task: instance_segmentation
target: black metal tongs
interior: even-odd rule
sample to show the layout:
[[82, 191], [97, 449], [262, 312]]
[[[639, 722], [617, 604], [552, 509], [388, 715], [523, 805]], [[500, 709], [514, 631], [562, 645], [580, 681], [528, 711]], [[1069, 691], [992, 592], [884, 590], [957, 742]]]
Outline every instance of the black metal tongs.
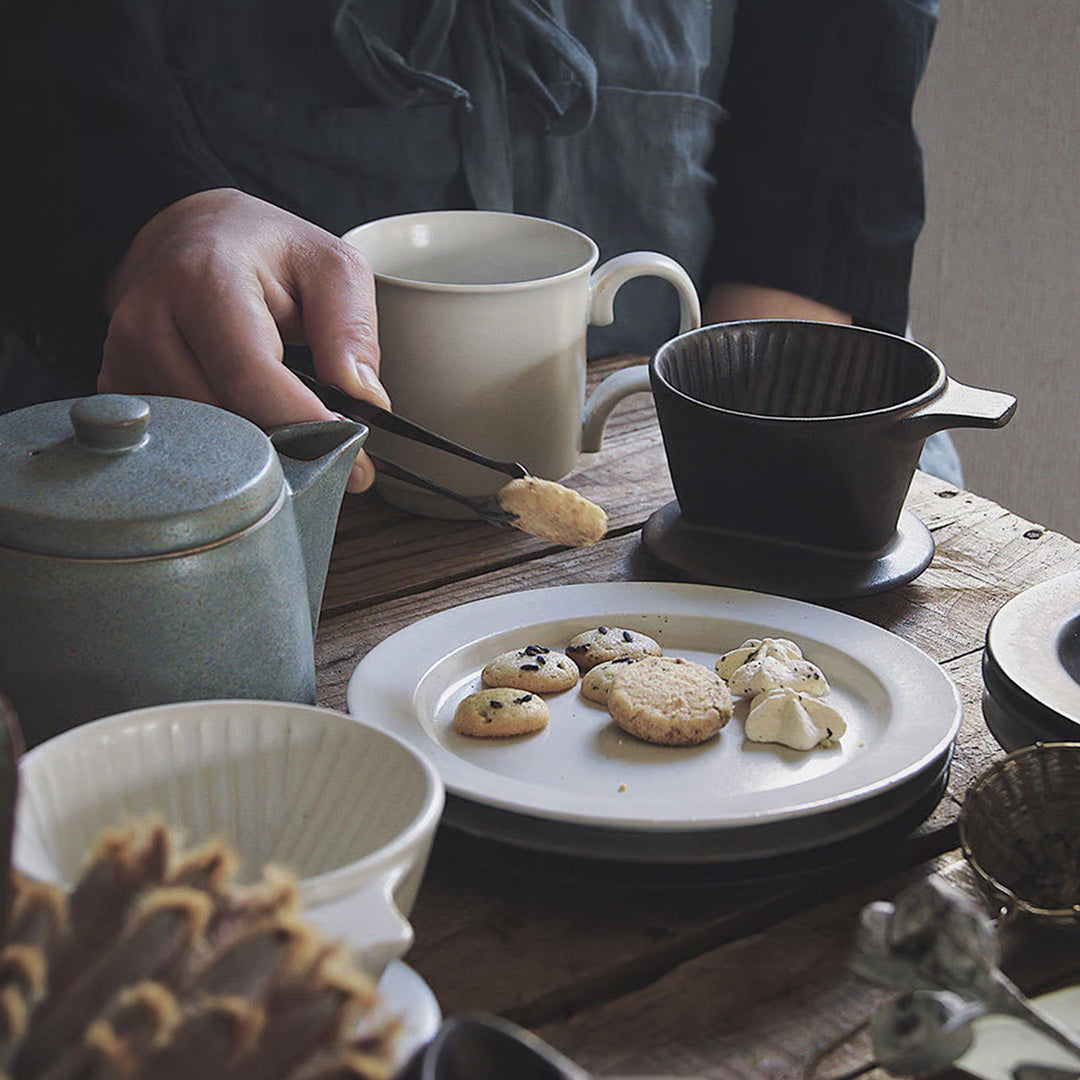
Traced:
[[[434, 448], [517, 479], [529, 477], [529, 471], [518, 462], [495, 460], [459, 444], [368, 401], [355, 398], [336, 387], [290, 367], [290, 371], [330, 409], [368, 425]], [[464, 495], [370, 451], [366, 451], [385, 476], [419, 487], [455, 501], [467, 507], [483, 520], [499, 526], [511, 526], [517, 515], [503, 508], [496, 496], [477, 498]]]

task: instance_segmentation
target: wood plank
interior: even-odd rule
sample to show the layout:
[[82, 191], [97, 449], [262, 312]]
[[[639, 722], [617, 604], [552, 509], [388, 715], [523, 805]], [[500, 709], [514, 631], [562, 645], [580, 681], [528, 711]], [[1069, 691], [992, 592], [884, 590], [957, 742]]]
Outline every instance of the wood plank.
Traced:
[[[817, 880], [771, 883], [764, 896], [760, 887], [725, 887], [721, 881], [668, 876], [664, 893], [634, 885], [634, 879], [604, 880], [604, 869], [542, 856], [522, 856], [495, 845], [485, 845], [447, 830], [440, 834], [413, 920], [418, 938], [410, 959], [454, 1011], [489, 1010], [528, 1020], [574, 1009], [652, 977], [706, 945], [761, 929], [819, 899], [844, 879], [852, 886], [885, 867], [914, 865], [955, 845], [955, 822], [961, 798], [981, 762], [1000, 754], [971, 705], [978, 698], [974, 687], [964, 695], [969, 706], [961, 739], [963, 762], [954, 769], [949, 795], [925, 824], [907, 841], [896, 840], [892, 849], [871, 862], [861, 861]], [[474, 948], [485, 956], [483, 967], [469, 964], [466, 958]], [[958, 663], [978, 675], [972, 657]]]
[[[941, 663], [981, 649], [990, 617], [1009, 597], [1042, 580], [1080, 568], [1080, 545], [1056, 533], [1035, 530], [1030, 524], [984, 500], [967, 494], [949, 501], [951, 514], [938, 520], [939, 547], [930, 568], [914, 582], [885, 594], [835, 606], [890, 630], [922, 648]], [[344, 708], [344, 688], [353, 666], [373, 646], [394, 631], [426, 615], [485, 596], [566, 583], [663, 578], [660, 570], [640, 547], [639, 534], [632, 532], [584, 549], [557, 551], [496, 569], [453, 580], [426, 590], [399, 584], [395, 597], [366, 607], [324, 616], [316, 644], [320, 701], [329, 707]], [[407, 557], [414, 575], [438, 579], [443, 573], [445, 550], [428, 539], [426, 546], [418, 541]], [[910, 501], [916, 512], [936, 498], [937, 482], [918, 473]], [[385, 578], [394, 571], [390, 566], [378, 591], [396, 588]]]
[[[747, 935], [682, 963], [646, 988], [535, 1029], [540, 1036], [597, 1076], [668, 1074], [731, 1080], [766, 1077], [772, 1080], [797, 1080], [815, 1053], [857, 1029], [887, 995], [853, 976], [845, 965], [858, 915], [867, 902], [892, 896], [933, 869], [947, 867], [956, 857], [946, 858], [846, 892], [825, 905], [797, 915], [758, 934]], [[830, 1057], [830, 1068], [859, 1069], [872, 1065], [864, 1042]]]
[[[641, 964], [653, 971], [706, 937], [764, 925], [800, 904], [799, 894], [780, 890], [772, 905], [757, 905], [738, 893], [711, 899], [707, 912], [690, 907], [669, 915], [662, 949], [650, 943], [655, 926], [626, 923], [624, 937], [614, 933], [607, 904], [574, 904], [556, 887], [535, 889], [539, 906], [523, 919], [521, 897], [513, 891], [498, 893], [488, 875], [456, 892], [452, 879], [458, 861], [482, 858], [467, 842], [441, 836], [431, 874], [423, 889], [416, 917], [418, 941], [414, 955], [440, 993], [461, 1008], [516, 1010], [525, 1017], [581, 1000], [574, 995], [606, 992], [613, 981], [634, 976]], [[982, 768], [1000, 752], [981, 719], [979, 654], [987, 616], [984, 575], [970, 573], [952, 557], [941, 584], [934, 565], [918, 583], [896, 593], [918, 591], [921, 601], [906, 596], [901, 606], [912, 614], [900, 621], [906, 636], [929, 650], [947, 653], [946, 666], [961, 690], [965, 713], [948, 795], [910, 845], [917, 854], [930, 836], [940, 851], [955, 844], [954, 824], [963, 792]], [[320, 636], [320, 674], [325, 703], [341, 708], [345, 683], [357, 659], [382, 637], [430, 612], [459, 602], [523, 588], [591, 580], [618, 580], [633, 574], [637, 540], [631, 536], [606, 541], [599, 548], [564, 552], [417, 595], [404, 597], [334, 619], [332, 631]], [[455, 935], [465, 942], [486, 944], [488, 959], [472, 986], [461, 975], [464, 959], [452, 942]], [[862, 614], [891, 621], [897, 594], [861, 602]], [[982, 503], [972, 502], [979, 514], [975, 532], [1001, 528], [1002, 516], [982, 512]], [[942, 553], [967, 541], [968, 533], [960, 528], [942, 544]], [[571, 908], [556, 924], [544, 917], [543, 911]], [[1058, 546], [1069, 556], [1076, 546], [1063, 539]], [[633, 958], [630, 972], [619, 967], [625, 957]], [[438, 869], [449, 858], [449, 878]], [[950, 528], [955, 516], [940, 523]], [[513, 940], [513, 950], [499, 947]]]
[[[632, 566], [639, 546], [636, 536], [611, 538], [589, 548], [560, 550], [555, 554], [441, 585], [422, 592], [408, 593], [357, 611], [349, 611], [323, 619], [316, 642], [319, 702], [327, 707], [345, 709], [345, 687], [355, 665], [371, 648], [390, 634], [430, 614], [477, 599], [520, 590], [580, 582], [628, 580], [634, 576]], [[429, 549], [426, 555], [430, 575], [432, 560], [442, 560], [442, 551]]]
[[[664, 931], [664, 949], [648, 946], [650, 927], [627, 925], [634, 944], [613, 933], [607, 906], [578, 906], [556, 926], [542, 917], [542, 909], [568, 903], [564, 894], [538, 890], [541, 903], [533, 918], [520, 920], [521, 898], [512, 892], [498, 899], [488, 878], [467, 887], [459, 902], [452, 883], [438, 873], [439, 858], [468, 858], [468, 844], [441, 837], [433, 870], [424, 888], [416, 917], [419, 937], [416, 954], [441, 992], [463, 1008], [519, 1009], [524, 1015], [570, 1001], [574, 993], [591, 993], [610, 983], [621, 956], [636, 957], [634, 964], [660, 965], [706, 935], [733, 932], [733, 927], [761, 926], [799, 901], [783, 894], [774, 906], [762, 908], [737, 895], [712, 900], [709, 912], [685, 911]], [[1021, 538], [1024, 553], [1034, 541], [1023, 539], [1020, 521], [990, 511], [984, 500], [953, 500], [938, 522], [944, 571], [938, 572], [937, 561], [919, 581], [893, 593], [850, 605], [866, 618], [899, 626], [904, 636], [944, 659], [963, 696], [965, 716], [948, 795], [914, 842], [931, 835], [939, 845], [952, 846], [956, 839], [952, 829], [963, 791], [989, 760], [1000, 753], [981, 720], [979, 654], [989, 609], [1000, 598], [987, 583], [979, 561], [965, 554], [965, 548], [978, 552], [995, 542], [1000, 552]], [[581, 551], [566, 551], [331, 619], [320, 636], [320, 686], [325, 704], [343, 708], [345, 684], [358, 658], [386, 635], [427, 614], [458, 603], [517, 589], [583, 581], [616, 580], [636, 576], [637, 538], [631, 534]], [[467, 942], [489, 942], [489, 958], [473, 987], [461, 982], [462, 956], [442, 946], [457, 933]], [[1066, 559], [1076, 557], [1076, 545], [1047, 533], [1036, 550], [1060, 552]], [[1052, 560], [1021, 558], [1017, 574], [1048, 573]], [[936, 498], [932, 484], [915, 490], [916, 498]], [[971, 531], [961, 526], [968, 511], [977, 519]], [[514, 950], [500, 952], [497, 942], [515, 941]], [[554, 941], [569, 943], [557, 960]], [[447, 896], [454, 914], [445, 916]]]
[[[412, 591], [540, 557], [555, 550], [552, 545], [510, 530], [499, 530], [478, 522], [445, 522], [415, 517], [388, 505], [372, 492], [361, 496], [347, 496], [342, 507], [324, 600], [324, 614], [331, 615]], [[606, 507], [614, 535], [638, 528], [648, 515], [674, 498], [651, 397], [638, 393], [619, 406], [612, 415], [601, 453], [585, 455], [566, 483]], [[1004, 525], [993, 558], [1005, 560], [1027, 557], [1033, 540], [1055, 536], [990, 502], [917, 472], [907, 503], [933, 532], [967, 530], [987, 518]], [[590, 387], [615, 369], [642, 360], [638, 357], [614, 357], [589, 365]], [[1010, 528], [1027, 542], [1011, 548], [1007, 542]], [[440, 554], [434, 574], [430, 556], [433, 546]], [[1034, 555], [1052, 565], [1053, 552]], [[989, 573], [999, 567], [987, 564], [983, 568]], [[1037, 546], [1045, 550], [1054, 546], [1044, 542]]]
[[[952, 802], [952, 809], [948, 811], [950, 823], [954, 821], [966, 792], [981, 773], [1004, 754], [986, 726], [981, 705], [983, 687], [981, 671], [981, 653], [971, 653], [942, 665], [959, 689], [964, 712], [962, 723], [957, 738], [945, 802]], [[938, 808], [942, 817], [948, 812], [944, 806]]]
[[[954, 853], [889, 878], [844, 892], [820, 907], [794, 916], [761, 934], [748, 935], [682, 963], [645, 988], [535, 1028], [540, 1036], [597, 1076], [672, 1075], [710, 1077], [719, 1080], [803, 1080], [805, 1067], [830, 1046], [813, 1075], [816, 1080], [863, 1075], [869, 1080], [889, 1080], [889, 1075], [875, 1068], [871, 1044], [860, 1028], [888, 994], [855, 978], [846, 967], [859, 912], [867, 902], [895, 897], [903, 888], [933, 872], [973, 896], [979, 895], [963, 858]], [[1080, 939], [1074, 932], [1017, 922], [1002, 933], [1003, 967], [1029, 995], [1073, 981], [1080, 973]]]
[[[878, 596], [834, 605], [902, 634], [917, 626], [921, 644], [937, 658], [946, 659], [982, 644], [970, 642], [968, 632], [976, 624], [983, 633], [992, 614], [1010, 597], [1033, 583], [1080, 568], [1080, 547], [1066, 537], [1042, 529], [971, 493], [961, 492], [926, 474], [916, 473], [906, 506], [932, 525], [938, 549], [931, 569], [906, 587]], [[564, 555], [554, 546], [512, 530], [498, 530], [480, 523], [422, 520], [384, 506], [376, 495], [361, 496], [383, 507], [366, 520], [347, 524], [335, 545], [324, 605], [324, 633], [333, 617], [381, 602], [505, 568], [513, 574], [530, 562]], [[584, 467], [579, 489], [612, 508], [613, 539], [633, 534], [647, 515], [673, 497], [660, 450], [655, 447], [637, 454], [611, 451], [619, 456]], [[672, 576], [652, 560], [640, 555], [628, 569], [628, 577], [659, 579]], [[593, 558], [608, 559], [611, 546], [601, 545], [593, 549]]]
[[981, 649], [990, 619], [1007, 600], [1036, 583], [1080, 569], [1080, 546], [1068, 537], [1042, 528], [973, 493], [960, 492], [934, 477], [917, 473], [906, 505], [932, 527], [936, 545], [935, 559], [925, 573], [908, 585], [879, 596], [839, 604], [840, 608], [883, 626], [919, 645], [939, 661], [957, 657], [966, 649]]
[[428, 981], [448, 1014], [479, 1011], [500, 1013], [528, 1026], [551, 1021], [649, 985], [691, 957], [770, 927], [843, 891], [887, 876], [901, 866], [916, 867], [942, 852], [932, 836], [885, 851], [863, 851], [861, 860], [796, 881], [725, 885], [721, 875], [687, 886], [677, 871], [660, 868], [635, 877], [627, 870], [533, 854], [523, 856], [449, 832], [441, 834], [412, 919], [417, 938], [408, 961]]
[[[499, 892], [489, 875], [458, 888], [455, 876], [459, 862], [483, 857], [466, 842], [449, 834], [440, 838], [431, 870], [414, 919], [419, 937], [413, 957], [438, 991], [461, 1009], [488, 1008], [531, 1016], [581, 1000], [574, 995], [608, 992], [613, 981], [636, 977], [642, 965], [652, 971], [709, 936], [760, 927], [803, 903], [799, 893], [781, 890], [765, 907], [738, 893], [710, 899], [707, 911], [696, 909], [692, 899], [680, 898], [662, 933], [663, 948], [655, 946], [656, 926], [626, 923], [623, 936], [614, 933], [608, 902], [583, 904], [555, 888], [526, 886], [538, 905], [529, 910], [516, 890]], [[357, 656], [394, 629], [449, 604], [528, 586], [622, 578], [634, 557], [635, 539], [631, 537], [606, 542], [612, 551], [598, 559], [595, 549], [567, 552], [507, 571], [501, 571], [426, 594], [403, 598], [342, 618], [352, 628], [327, 637], [321, 667], [324, 689], [340, 695]], [[961, 690], [966, 711], [948, 796], [911, 844], [911, 858], [924, 858], [927, 835], [943, 850], [955, 843], [953, 827], [963, 791], [985, 764], [1000, 752], [983, 725], [979, 703], [981, 691], [978, 650], [984, 630], [978, 606], [974, 622], [962, 617], [964, 598], [978, 595], [979, 589], [958, 589], [928, 589], [928, 601], [947, 603], [947, 622], [953, 629], [951, 647], [959, 655], [946, 665]], [[472, 985], [461, 974], [468, 967], [454, 939], [484, 946], [488, 959]], [[554, 923], [544, 911], [565, 909], [567, 913]], [[631, 956], [630, 971], [618, 966]]]

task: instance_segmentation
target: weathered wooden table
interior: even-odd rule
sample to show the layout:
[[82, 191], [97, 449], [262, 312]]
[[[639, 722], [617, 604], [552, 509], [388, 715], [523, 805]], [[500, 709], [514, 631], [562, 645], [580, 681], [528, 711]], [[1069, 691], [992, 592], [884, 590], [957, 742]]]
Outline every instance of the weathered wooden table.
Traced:
[[[980, 709], [980, 659], [987, 623], [1002, 603], [1034, 583], [1080, 568], [1080, 546], [985, 499], [917, 473], [906, 503], [932, 530], [938, 548], [931, 567], [911, 584], [885, 594], [837, 606], [915, 643], [942, 665], [960, 689], [965, 713], [947, 793], [930, 817], [909, 836], [826, 872], [762, 884], [725, 885], [714, 876], [665, 879], [665, 871], [609, 877], [553, 856], [530, 856], [442, 829], [412, 918], [417, 940], [407, 960], [433, 988], [447, 1016], [480, 1010], [500, 1014], [532, 1029], [597, 1076], [799, 1077], [810, 1058], [861, 1025], [879, 1001], [878, 993], [848, 974], [845, 964], [855, 917], [869, 900], [892, 897], [904, 885], [935, 869], [962, 881], [966, 869], [957, 851], [956, 818], [966, 787], [1002, 751], [987, 730]], [[345, 710], [345, 686], [356, 663], [384, 637], [431, 613], [493, 594], [559, 584], [627, 580], [640, 576], [640, 528], [650, 513], [673, 497], [651, 398], [638, 394], [619, 407], [609, 424], [603, 452], [587, 456], [567, 483], [609, 510], [610, 535], [594, 547], [572, 551], [483, 523], [426, 521], [393, 509], [373, 494], [346, 498], [339, 523], [316, 648], [321, 705]], [[1018, 954], [1011, 971], [1031, 993], [1080, 970], [1076, 941], [1052, 936], [1044, 949]], [[878, 1076], [867, 1040], [856, 1035], [824, 1058], [815, 1076]], [[598, 380], [621, 361], [593, 364], [589, 379]]]

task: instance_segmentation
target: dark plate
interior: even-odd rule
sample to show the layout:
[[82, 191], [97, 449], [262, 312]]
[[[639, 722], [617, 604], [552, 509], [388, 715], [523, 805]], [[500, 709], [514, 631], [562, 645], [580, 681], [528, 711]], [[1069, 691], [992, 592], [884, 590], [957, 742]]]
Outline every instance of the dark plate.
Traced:
[[982, 673], [985, 690], [983, 700], [983, 712], [988, 728], [1002, 747], [1010, 751], [1026, 746], [1038, 741], [1049, 742], [1074, 741], [1080, 737], [1080, 730], [1076, 724], [1017, 691], [1001, 672], [988, 652], [983, 652]]
[[985, 690], [982, 697], [982, 712], [987, 728], [1001, 747], [1010, 753], [1038, 742], [1052, 743], [1070, 740], [1051, 730], [1047, 729], [1027, 718], [1009, 710], [998, 697]]
[[1080, 736], [1080, 572], [1049, 579], [1024, 591], [1001, 607], [988, 625], [983, 664], [984, 682], [989, 692], [1007, 711], [1038, 728], [1054, 730], [1067, 741]]
[[734, 887], [757, 882], [795, 880], [859, 862], [868, 863], [887, 855], [892, 844], [910, 833], [933, 812], [947, 788], [951, 753], [930, 771], [920, 790], [892, 816], [852, 836], [789, 854], [707, 864], [671, 862], [655, 863], [618, 859], [614, 844], [611, 858], [597, 858], [520, 846], [460, 829], [451, 824], [455, 800], [450, 797], [440, 833], [441, 839], [436, 848], [437, 856], [461, 863], [477, 865], [485, 873], [497, 873], [517, 877], [541, 877], [545, 880], [635, 889], [710, 888]]
[[[691, 834], [579, 825], [502, 811], [449, 795], [441, 825], [475, 838], [481, 844], [495, 843], [511, 861], [549, 858], [566, 867], [593, 865], [621, 868], [622, 876], [647, 878], [654, 871], [675, 871], [687, 880], [730, 881], [787, 876], [807, 872], [836, 857], [842, 859], [866, 837], [903, 834], [916, 826], [936, 805], [947, 782], [953, 750], [948, 750], [892, 791], [844, 807], [784, 822]], [[509, 855], [512, 849], [522, 849], [522, 856]]]

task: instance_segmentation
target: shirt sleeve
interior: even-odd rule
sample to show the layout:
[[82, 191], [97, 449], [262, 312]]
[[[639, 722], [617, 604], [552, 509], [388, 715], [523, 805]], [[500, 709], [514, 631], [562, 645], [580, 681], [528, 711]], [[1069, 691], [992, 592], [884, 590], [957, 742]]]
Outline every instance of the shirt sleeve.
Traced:
[[106, 281], [139, 228], [165, 206], [192, 193], [233, 183], [228, 171], [209, 150], [169, 72], [144, 5], [116, 0], [53, 0], [48, 4], [20, 3], [17, 26], [12, 15], [0, 32], [0, 128], [8, 154], [0, 176], [0, 225], [5, 239], [0, 257], [0, 317], [58, 366], [92, 376], [98, 367], [105, 326], [103, 295]]
[[730, 116], [718, 132], [712, 167], [716, 182], [713, 197], [716, 234], [710, 265], [710, 283], [734, 281], [765, 285], [801, 294], [850, 312], [857, 323], [902, 333], [907, 323], [909, 283], [914, 245], [924, 220], [923, 156], [911, 122], [914, 96], [928, 58], [939, 7], [934, 0], [745, 0], [739, 6], [722, 101]]

